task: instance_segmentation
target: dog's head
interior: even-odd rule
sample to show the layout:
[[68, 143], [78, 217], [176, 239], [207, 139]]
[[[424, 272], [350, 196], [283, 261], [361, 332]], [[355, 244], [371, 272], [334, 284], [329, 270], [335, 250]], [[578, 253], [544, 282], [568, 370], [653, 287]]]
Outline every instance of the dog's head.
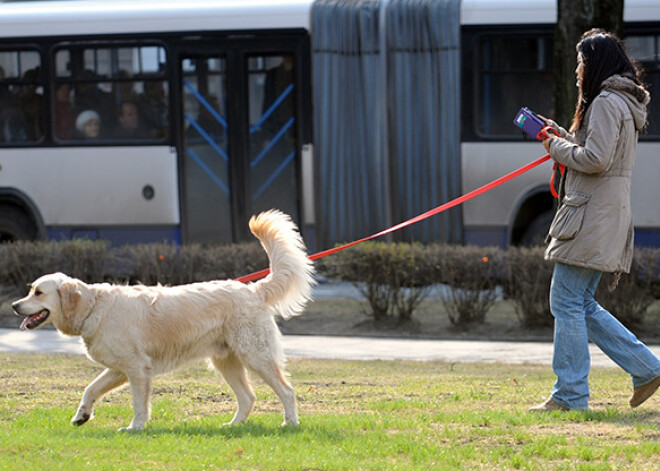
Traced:
[[32, 283], [28, 295], [12, 304], [15, 314], [24, 318], [20, 330], [36, 329], [48, 323], [52, 323], [57, 329], [66, 334], [79, 336], [81, 324], [80, 316], [85, 314], [84, 309], [90, 305], [90, 295], [89, 290], [85, 284], [79, 280], [67, 276], [61, 273], [56, 273], [43, 276]]

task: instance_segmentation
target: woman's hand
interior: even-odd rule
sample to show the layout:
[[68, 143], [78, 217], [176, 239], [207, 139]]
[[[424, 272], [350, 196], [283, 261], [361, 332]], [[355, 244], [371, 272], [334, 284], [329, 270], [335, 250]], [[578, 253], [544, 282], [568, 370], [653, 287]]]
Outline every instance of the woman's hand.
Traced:
[[537, 113], [536, 116], [542, 120], [548, 125], [550, 124], [550, 120], [544, 116]]
[[553, 137], [550, 137], [550, 138], [543, 140], [542, 143], [548, 153], [550, 153], [550, 142]]

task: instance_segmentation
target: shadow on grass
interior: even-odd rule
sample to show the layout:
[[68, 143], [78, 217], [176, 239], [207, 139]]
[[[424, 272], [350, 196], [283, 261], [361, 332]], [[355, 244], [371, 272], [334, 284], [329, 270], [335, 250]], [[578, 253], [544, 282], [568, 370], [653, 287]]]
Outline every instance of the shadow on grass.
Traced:
[[[248, 438], [300, 438], [336, 444], [347, 440], [364, 429], [365, 424], [354, 416], [348, 416], [344, 419], [335, 415], [307, 416], [299, 427], [280, 425], [281, 415], [276, 417], [262, 417], [251, 419], [248, 423], [228, 426], [221, 423], [221, 419], [212, 417], [169, 424], [159, 421], [148, 424], [144, 430], [139, 432], [120, 432], [113, 428], [91, 428], [84, 431], [84, 435], [90, 438], [105, 439], [121, 436], [148, 439], [174, 437], [222, 438], [229, 440]], [[482, 413], [476, 412], [460, 414], [452, 419], [466, 425], [475, 424], [490, 426], [505, 423], [518, 426], [531, 426], [535, 424], [558, 424], [601, 423], [624, 427], [634, 427], [658, 431], [649, 438], [660, 439], [660, 412], [653, 410], [619, 410], [612, 407], [601, 410], [596, 410], [541, 413], [520, 413], [492, 412]], [[417, 424], [422, 427], [430, 424]]]
[[273, 425], [269, 423], [261, 423], [258, 421], [251, 421], [244, 424], [231, 425], [211, 424], [192, 422], [181, 423], [171, 427], [162, 426], [156, 427], [148, 427], [145, 431], [151, 435], [191, 435], [205, 437], [216, 437], [235, 438], [254, 437], [275, 436], [284, 437], [298, 434], [302, 432], [301, 426], [283, 426]]
[[314, 421], [313, 424], [309, 417], [306, 422], [298, 426], [283, 426], [274, 421], [267, 418], [259, 419], [251, 419], [248, 423], [232, 425], [225, 425], [218, 421], [209, 418], [198, 421], [179, 422], [170, 426], [158, 424], [148, 424], [144, 430], [135, 432], [121, 431], [114, 429], [94, 429], [86, 430], [86, 435], [90, 437], [101, 438], [115, 437], [120, 434], [139, 437], [143, 436], [152, 438], [157, 437], [173, 436], [200, 437], [207, 438], [222, 437], [228, 439], [270, 437], [289, 437], [303, 434], [318, 439], [335, 442], [343, 441], [347, 436], [346, 430], [340, 424], [330, 425]]

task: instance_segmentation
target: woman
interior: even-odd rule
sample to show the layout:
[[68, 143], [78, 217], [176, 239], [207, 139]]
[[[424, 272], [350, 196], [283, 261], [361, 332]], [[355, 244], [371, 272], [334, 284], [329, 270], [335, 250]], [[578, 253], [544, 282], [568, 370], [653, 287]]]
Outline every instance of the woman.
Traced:
[[589, 396], [588, 377], [590, 362], [588, 342], [592, 341], [632, 377], [634, 392], [629, 404], [635, 408], [650, 397], [660, 385], [660, 360], [626, 328], [594, 300], [594, 294], [603, 273], [613, 273], [615, 286], [621, 273], [629, 273], [633, 256], [633, 230], [630, 199], [631, 177], [638, 135], [646, 123], [646, 107], [651, 98], [641, 83], [638, 72], [617, 36], [601, 30], [591, 30], [583, 35], [577, 46], [578, 64], [576, 71], [579, 97], [570, 133], [549, 122], [561, 135], [542, 141], [554, 160], [566, 168], [560, 183], [560, 206], [551, 225], [545, 259], [555, 262], [550, 292], [550, 307], [555, 320], [553, 368], [557, 378], [551, 397], [543, 403], [530, 409], [536, 411], [587, 409]]

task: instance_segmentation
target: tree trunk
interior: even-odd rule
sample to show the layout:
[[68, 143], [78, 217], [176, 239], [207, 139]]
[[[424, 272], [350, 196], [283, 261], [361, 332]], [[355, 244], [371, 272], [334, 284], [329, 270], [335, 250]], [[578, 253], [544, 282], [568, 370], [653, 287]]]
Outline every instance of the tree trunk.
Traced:
[[574, 113], [577, 97], [575, 70], [577, 64], [575, 46], [584, 32], [592, 28], [600, 28], [613, 33], [619, 37], [623, 37], [623, 12], [624, 0], [557, 0], [558, 17], [555, 31], [554, 52], [554, 81], [555, 121], [563, 127], [569, 128]]

